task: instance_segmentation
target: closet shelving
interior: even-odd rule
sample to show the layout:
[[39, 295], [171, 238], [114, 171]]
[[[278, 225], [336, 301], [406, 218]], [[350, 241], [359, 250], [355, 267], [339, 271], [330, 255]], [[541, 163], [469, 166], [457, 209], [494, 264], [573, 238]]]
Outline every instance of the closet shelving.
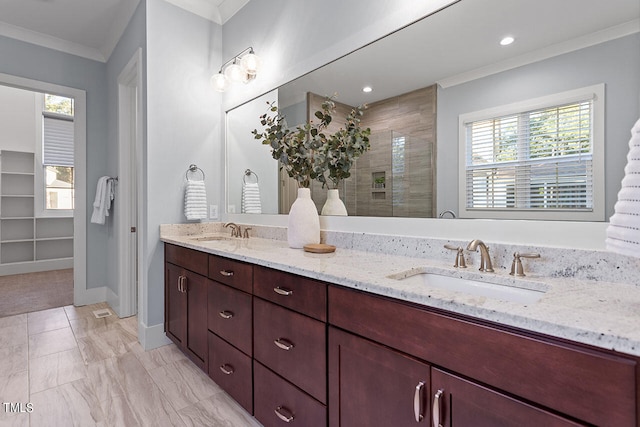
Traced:
[[[36, 217], [34, 205], [35, 200], [34, 189], [34, 153], [11, 151], [2, 150], [0, 154], [0, 267], [22, 263], [35, 263], [59, 260], [70, 260], [73, 256], [73, 217]], [[26, 272], [30, 269], [26, 267], [19, 272]]]

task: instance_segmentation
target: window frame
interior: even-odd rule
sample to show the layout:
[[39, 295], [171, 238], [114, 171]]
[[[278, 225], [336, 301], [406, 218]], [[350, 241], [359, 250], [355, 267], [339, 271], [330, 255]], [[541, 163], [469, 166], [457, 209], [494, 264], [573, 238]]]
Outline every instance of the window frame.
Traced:
[[[605, 99], [605, 83], [590, 86], [489, 108], [459, 115], [459, 146], [458, 205], [460, 218], [547, 220], [591, 221], [604, 221], [605, 212], [604, 169], [604, 147]], [[466, 204], [467, 184], [466, 180], [467, 142], [467, 124], [475, 121], [486, 120], [529, 111], [559, 106], [570, 103], [593, 100], [592, 125], [593, 152], [592, 157], [593, 179], [593, 208], [589, 210], [570, 210], [558, 209], [494, 208], [484, 207], [468, 208]]]
[[[35, 198], [34, 203], [34, 213], [36, 218], [59, 217], [74, 217], [74, 209], [50, 209], [46, 208], [46, 175], [45, 171], [46, 167], [43, 163], [44, 125], [44, 119], [47, 114], [49, 117], [64, 116], [57, 113], [51, 113], [44, 110], [45, 93], [37, 92], [35, 98], [35, 119], [36, 133], [34, 179], [34, 194]], [[74, 161], [74, 181], [77, 180]], [[74, 182], [74, 195], [78, 191], [77, 187]], [[74, 134], [75, 132], [75, 122], [76, 118], [74, 113], [73, 119], [74, 123]], [[78, 202], [74, 199], [74, 205]]]

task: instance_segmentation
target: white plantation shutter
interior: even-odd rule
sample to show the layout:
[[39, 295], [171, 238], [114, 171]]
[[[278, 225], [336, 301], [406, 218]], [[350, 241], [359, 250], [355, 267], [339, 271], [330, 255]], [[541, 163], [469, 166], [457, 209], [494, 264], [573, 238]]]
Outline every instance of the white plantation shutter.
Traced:
[[44, 113], [43, 122], [43, 165], [48, 166], [61, 166], [74, 167], [74, 126], [73, 119], [50, 113]]
[[581, 101], [464, 123], [466, 134], [466, 159], [465, 163], [466, 183], [466, 209], [589, 211], [593, 210], [593, 99]]

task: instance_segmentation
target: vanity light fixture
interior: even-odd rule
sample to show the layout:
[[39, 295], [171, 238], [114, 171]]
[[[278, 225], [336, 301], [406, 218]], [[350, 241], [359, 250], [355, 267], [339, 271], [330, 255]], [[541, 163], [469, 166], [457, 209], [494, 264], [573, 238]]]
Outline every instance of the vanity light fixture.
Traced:
[[210, 82], [213, 87], [216, 91], [223, 92], [229, 87], [230, 82], [237, 83], [247, 83], [256, 78], [261, 65], [261, 59], [255, 53], [252, 47], [248, 47], [231, 59], [225, 62], [221, 67], [218, 73], [211, 77]]
[[515, 40], [514, 37], [510, 36], [506, 36], [500, 41], [500, 45], [505, 46], [512, 44]]

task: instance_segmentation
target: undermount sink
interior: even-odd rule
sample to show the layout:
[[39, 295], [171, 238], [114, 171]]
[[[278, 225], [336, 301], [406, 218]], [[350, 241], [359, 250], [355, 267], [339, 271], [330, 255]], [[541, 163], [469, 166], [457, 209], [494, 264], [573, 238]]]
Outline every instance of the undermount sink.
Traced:
[[420, 284], [435, 288], [459, 292], [501, 300], [522, 303], [532, 303], [537, 301], [545, 294], [545, 290], [533, 289], [525, 287], [504, 285], [476, 280], [443, 275], [435, 273], [422, 272], [418, 272], [410, 276], [402, 275], [396, 275], [391, 277], [406, 283]]

